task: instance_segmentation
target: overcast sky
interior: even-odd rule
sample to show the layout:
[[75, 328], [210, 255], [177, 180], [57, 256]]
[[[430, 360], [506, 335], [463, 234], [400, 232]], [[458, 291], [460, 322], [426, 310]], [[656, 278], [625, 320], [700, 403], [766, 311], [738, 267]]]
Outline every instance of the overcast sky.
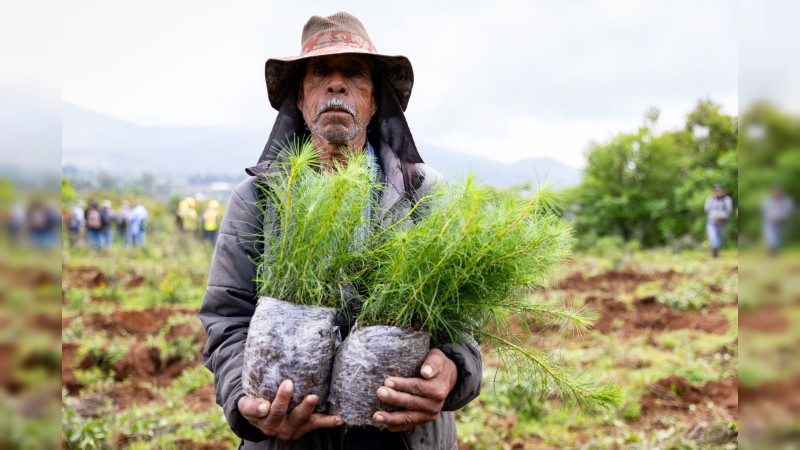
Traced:
[[569, 1], [447, 2], [413, 1], [391, 4], [371, 1], [317, 2], [234, 1], [228, 2], [190, 0], [113, 2], [101, 0], [72, 2], [62, 9], [61, 84], [63, 101], [145, 126], [180, 125], [215, 125], [269, 131], [277, 113], [269, 107], [262, 70], [265, 59], [299, 54], [301, 29], [311, 14], [328, 15], [343, 9], [360, 17], [380, 53], [408, 55], [414, 67], [415, 81], [407, 116], [423, 156], [426, 144], [478, 154], [506, 162], [547, 155], [577, 168], [584, 165], [584, 152], [590, 140], [604, 140], [616, 132], [635, 129], [650, 106], [662, 109], [661, 127], [676, 128], [699, 99], [709, 98], [722, 104], [726, 113], [737, 114], [737, 9], [733, 1]]

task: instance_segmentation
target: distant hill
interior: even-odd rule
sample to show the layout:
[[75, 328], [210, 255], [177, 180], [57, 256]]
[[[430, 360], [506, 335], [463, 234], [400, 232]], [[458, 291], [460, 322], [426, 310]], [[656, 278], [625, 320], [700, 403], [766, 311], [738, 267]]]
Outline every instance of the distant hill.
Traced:
[[197, 173], [244, 174], [243, 169], [255, 163], [266, 138], [266, 132], [258, 133], [215, 127], [143, 127], [83, 109], [65, 102], [62, 109], [62, 165], [94, 170], [101, 169], [117, 174], [132, 175], [146, 171], [163, 176], [184, 176]]
[[536, 184], [546, 181], [553, 183], [559, 188], [567, 187], [579, 184], [581, 177], [580, 170], [566, 165], [552, 158], [545, 157], [524, 159], [513, 164], [505, 164], [491, 159], [473, 155], [439, 148], [423, 147], [420, 151], [425, 162], [438, 170], [447, 178], [452, 180], [461, 177], [471, 170], [478, 175], [479, 180], [497, 187], [503, 188], [528, 182]]
[[[90, 170], [102, 169], [114, 174], [135, 175], [146, 171], [159, 176], [177, 176], [184, 177], [195, 174], [244, 175], [243, 169], [253, 164], [260, 153], [269, 131], [257, 132], [217, 127], [143, 127], [87, 110], [65, 102], [62, 108], [62, 166]], [[483, 181], [498, 187], [504, 187], [529, 181], [538, 182], [546, 179], [562, 187], [574, 185], [580, 182], [580, 171], [551, 158], [531, 158], [509, 165], [486, 158], [444, 149], [419, 145], [424, 160], [449, 179], [453, 179], [473, 168]]]

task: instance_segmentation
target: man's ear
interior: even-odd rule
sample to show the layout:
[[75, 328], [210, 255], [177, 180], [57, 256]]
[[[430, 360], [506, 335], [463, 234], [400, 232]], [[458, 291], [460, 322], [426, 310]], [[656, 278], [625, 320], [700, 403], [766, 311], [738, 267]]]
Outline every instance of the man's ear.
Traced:
[[303, 88], [302, 84], [298, 84], [297, 87], [297, 96], [296, 104], [299, 110], [303, 112], [303, 107], [304, 95]]
[[378, 106], [375, 93], [373, 91], [373, 94], [371, 98], [371, 111], [370, 118], [372, 118], [375, 114], [377, 112]]

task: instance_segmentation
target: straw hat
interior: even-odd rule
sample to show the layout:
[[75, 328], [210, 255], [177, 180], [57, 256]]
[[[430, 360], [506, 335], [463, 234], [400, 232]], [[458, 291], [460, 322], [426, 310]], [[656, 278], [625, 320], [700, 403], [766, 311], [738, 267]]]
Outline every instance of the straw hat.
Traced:
[[354, 53], [370, 55], [375, 61], [378, 70], [392, 88], [404, 112], [409, 100], [413, 84], [413, 71], [410, 61], [404, 56], [394, 56], [379, 54], [362, 24], [356, 17], [344, 12], [339, 12], [327, 17], [312, 16], [304, 26], [301, 42], [302, 48], [299, 56], [282, 58], [272, 58], [267, 60], [265, 66], [265, 75], [269, 99], [273, 108], [279, 111], [289, 89], [294, 89], [293, 82], [305, 60], [315, 57], [328, 55]]

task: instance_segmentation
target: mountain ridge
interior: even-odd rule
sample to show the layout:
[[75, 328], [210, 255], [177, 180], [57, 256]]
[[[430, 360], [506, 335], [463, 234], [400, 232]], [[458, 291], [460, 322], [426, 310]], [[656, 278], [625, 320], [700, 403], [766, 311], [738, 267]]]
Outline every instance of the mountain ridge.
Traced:
[[[159, 176], [184, 176], [213, 173], [228, 175], [241, 173], [244, 178], [244, 168], [253, 165], [260, 154], [269, 131], [258, 132], [221, 127], [196, 126], [192, 127], [144, 127], [71, 104], [63, 101], [62, 108], [62, 167], [70, 166], [85, 170], [103, 170], [110, 173], [128, 176], [146, 172]], [[567, 187], [580, 183], [580, 171], [549, 157], [527, 158], [512, 164], [506, 164], [484, 157], [431, 146], [419, 145], [423, 159], [449, 179], [456, 179], [472, 168], [480, 180], [497, 187], [503, 188], [529, 181], [537, 183], [546, 179], [560, 187]]]

